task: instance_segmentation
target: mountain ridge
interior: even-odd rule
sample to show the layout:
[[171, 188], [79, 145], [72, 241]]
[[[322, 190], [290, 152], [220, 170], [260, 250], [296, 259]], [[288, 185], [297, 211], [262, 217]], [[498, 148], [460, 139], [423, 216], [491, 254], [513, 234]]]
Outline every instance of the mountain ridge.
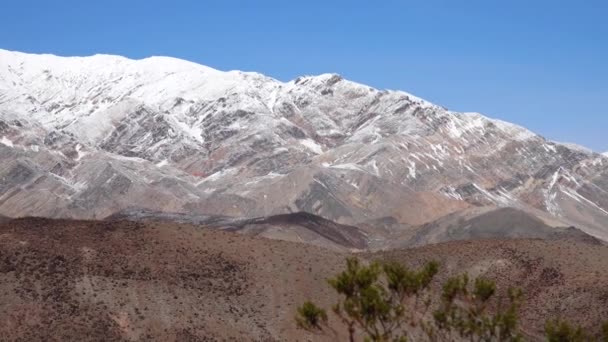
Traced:
[[467, 209], [486, 206], [518, 208], [541, 218], [552, 226], [576, 226], [596, 237], [608, 240], [608, 160], [600, 155], [546, 140], [524, 128], [475, 113], [456, 113], [401, 91], [380, 90], [347, 80], [336, 74], [300, 77], [285, 83], [257, 73], [225, 72], [166, 56], [135, 60], [102, 55], [73, 58], [0, 52], [0, 157], [7, 162], [0, 167], [0, 214], [11, 216], [38, 216], [99, 219], [133, 206], [156, 211], [247, 217], [262, 217], [304, 211], [347, 226], [386, 221], [368, 232], [373, 241]]

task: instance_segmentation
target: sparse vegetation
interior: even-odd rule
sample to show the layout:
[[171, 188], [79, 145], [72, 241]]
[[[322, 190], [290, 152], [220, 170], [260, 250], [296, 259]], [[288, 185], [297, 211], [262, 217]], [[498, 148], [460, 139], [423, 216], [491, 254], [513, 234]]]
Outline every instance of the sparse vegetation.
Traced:
[[496, 293], [496, 287], [493, 281], [482, 278], [476, 278], [471, 289], [467, 274], [451, 278], [443, 285], [443, 289], [440, 307], [433, 313], [434, 323], [428, 333], [431, 340], [438, 339], [442, 341], [453, 340], [456, 336], [466, 340], [477, 341], [521, 341], [522, 337], [518, 330], [518, 311], [522, 296], [521, 290], [515, 289], [508, 289], [508, 305], [504, 308], [500, 300], [493, 314], [489, 313], [490, 301]]
[[[333, 311], [347, 328], [350, 342], [360, 335], [366, 341], [382, 342], [427, 341], [493, 341], [502, 342], [525, 341], [519, 326], [519, 312], [523, 299], [522, 290], [510, 288], [503, 296], [498, 296], [495, 281], [479, 277], [472, 280], [465, 274], [450, 278], [443, 284], [440, 296], [436, 296], [430, 289], [431, 282], [440, 269], [438, 263], [432, 261], [415, 271], [395, 262], [382, 263], [376, 262], [365, 264], [357, 258], [347, 258], [345, 270], [327, 281], [340, 296], [340, 300], [333, 306]], [[603, 325], [600, 334], [597, 338], [578, 327], [561, 320], [547, 321], [545, 329], [546, 340], [550, 342], [608, 341], [608, 322]], [[318, 332], [333, 330], [325, 329], [328, 319], [325, 310], [308, 301], [297, 310], [296, 320], [300, 328]]]
[[342, 300], [335, 305], [333, 310], [348, 327], [351, 340], [353, 340], [356, 326], [363, 331], [372, 341], [389, 341], [398, 340], [397, 336], [408, 326], [414, 326], [417, 321], [417, 311], [409, 310], [411, 304], [416, 309], [420, 303], [427, 308], [429, 303], [424, 298], [428, 287], [438, 268], [437, 263], [429, 263], [422, 269], [418, 271], [409, 270], [396, 263], [363, 265], [355, 258], [348, 258], [347, 263], [347, 269], [335, 277], [329, 280], [329, 284], [342, 296]]
[[567, 321], [559, 320], [551, 320], [546, 323], [545, 330], [545, 334], [548, 342], [585, 342], [593, 339], [585, 333], [581, 327], [571, 326]]
[[313, 329], [322, 330], [324, 325], [327, 321], [327, 315], [325, 310], [318, 307], [313, 303], [309, 301], [307, 301], [300, 307], [297, 310], [296, 320], [299, 327], [306, 329]]

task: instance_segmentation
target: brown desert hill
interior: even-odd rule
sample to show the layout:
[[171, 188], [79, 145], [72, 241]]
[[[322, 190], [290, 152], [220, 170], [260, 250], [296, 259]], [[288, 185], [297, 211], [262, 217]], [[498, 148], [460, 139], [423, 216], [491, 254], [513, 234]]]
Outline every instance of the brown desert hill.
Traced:
[[309, 297], [329, 304], [331, 292], [324, 285], [325, 276], [339, 271], [344, 256], [313, 246], [258, 238], [182, 224], [32, 219], [15, 219], [0, 227], [0, 334], [13, 340], [32, 341], [126, 341], [130, 340], [149, 341], [279, 340], [304, 335], [296, 330], [292, 320], [296, 305]]
[[[98, 341], [207, 341], [222, 340], [245, 341], [341, 340], [345, 336], [312, 335], [297, 329], [294, 322], [295, 308], [308, 298], [327, 308], [337, 299], [324, 280], [342, 270], [345, 256], [353, 255], [304, 244], [253, 237], [194, 225], [160, 222], [100, 221], [74, 221], [24, 218], [0, 223], [0, 333], [6, 340], [37, 341], [61, 340]], [[589, 326], [608, 319], [608, 247], [569, 239], [552, 240], [490, 240], [458, 241], [389, 252], [356, 254], [365, 259], [393, 259], [414, 267], [432, 259], [442, 263], [441, 279], [464, 272], [496, 279], [500, 291], [514, 285], [523, 288], [527, 300], [521, 312], [526, 334], [534, 341], [541, 331], [546, 318], [559, 316]], [[340, 335], [342, 331], [335, 317], [330, 317]]]
[[430, 244], [457, 240], [526, 238], [550, 240], [555, 239], [570, 239], [599, 244], [605, 243], [575, 227], [552, 227], [537, 217], [525, 211], [515, 208], [505, 207], [480, 212], [472, 215], [466, 212], [458, 212], [413, 229], [413, 234], [406, 239], [399, 239], [393, 244], [393, 248], [399, 245], [409, 247], [422, 246]]
[[223, 216], [212, 216], [187, 213], [170, 213], [154, 211], [137, 208], [131, 208], [111, 215], [104, 220], [117, 221], [122, 220], [156, 222], [173, 222], [195, 224], [237, 232], [253, 236], [259, 236], [282, 240], [307, 243], [336, 250], [362, 250], [368, 248], [368, 237], [365, 231], [355, 226], [340, 224], [316, 215], [305, 212], [300, 212], [255, 218], [246, 218]]
[[535, 215], [519, 209], [507, 207], [500, 208], [489, 207], [455, 212], [440, 219], [418, 226], [409, 226], [401, 224], [392, 217], [373, 220], [355, 225], [341, 224], [320, 216], [305, 212], [300, 212], [255, 218], [250, 218], [182, 213], [169, 213], [137, 208], [123, 210], [108, 217], [104, 220], [117, 221], [125, 220], [143, 222], [173, 222], [207, 226], [224, 230], [235, 231], [243, 234], [296, 242], [303, 242], [338, 251], [373, 251], [422, 246], [430, 244], [458, 240], [483, 239], [532, 238], [545, 239], [570, 239], [598, 243], [605, 243], [575, 227], [557, 227], [549, 225]]
[[608, 249], [605, 245], [566, 238], [553, 240], [529, 239], [486, 240], [455, 241], [408, 249], [402, 249], [373, 254], [372, 258], [384, 260], [394, 260], [415, 267], [432, 260], [438, 261], [445, 273], [439, 272], [437, 280], [441, 283], [450, 276], [457, 274], [468, 273], [471, 277], [482, 276], [496, 281], [499, 292], [505, 293], [510, 286], [523, 289], [525, 302], [520, 313], [520, 320], [526, 340], [543, 341], [543, 328], [547, 319], [563, 318], [596, 332], [601, 322], [608, 320], [608, 281], [607, 266]]
[[304, 212], [285, 214], [255, 219], [245, 220], [235, 225], [235, 229], [246, 234], [297, 242], [306, 242], [312, 244], [337, 250], [344, 249], [362, 250], [368, 248], [368, 239], [366, 233], [357, 227], [337, 223], [319, 216]]

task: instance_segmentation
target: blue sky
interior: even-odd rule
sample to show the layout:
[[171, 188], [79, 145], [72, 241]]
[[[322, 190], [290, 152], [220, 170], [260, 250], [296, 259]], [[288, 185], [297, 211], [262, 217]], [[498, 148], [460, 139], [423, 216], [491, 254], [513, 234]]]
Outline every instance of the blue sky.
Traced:
[[60, 1], [4, 0], [0, 15], [0, 48], [30, 52], [64, 55], [117, 54], [138, 58], [154, 55], [167, 55], [191, 60], [223, 70], [234, 69], [257, 71], [282, 80], [292, 79], [300, 75], [336, 72], [350, 79], [380, 88], [404, 90], [454, 110], [475, 111], [523, 125], [551, 139], [582, 144], [599, 151], [608, 151], [608, 110], [605, 103], [608, 98], [608, 1], [493, 0], [449, 1], [430, 0], [420, 1], [320, 1], [316, 0], [298, 1], [184, 1], [124, 0], [86, 1], [64, 0]]

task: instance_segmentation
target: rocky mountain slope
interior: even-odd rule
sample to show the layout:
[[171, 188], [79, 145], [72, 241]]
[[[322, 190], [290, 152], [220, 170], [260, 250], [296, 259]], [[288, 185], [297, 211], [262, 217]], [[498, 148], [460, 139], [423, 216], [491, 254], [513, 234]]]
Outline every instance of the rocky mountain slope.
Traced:
[[596, 153], [547, 140], [523, 128], [475, 113], [456, 113], [401, 91], [378, 90], [329, 74], [299, 78], [285, 83], [259, 74], [236, 71], [224, 72], [178, 59], [161, 57], [132, 60], [117, 56], [65, 57], [26, 54], [0, 50], [0, 181], [0, 214], [11, 216], [38, 216], [87, 219], [102, 218], [132, 207], [154, 211], [251, 218], [305, 211], [342, 224], [364, 228], [370, 242], [381, 246], [392, 236], [412, 231], [449, 215], [474, 212], [476, 208], [516, 208], [538, 218], [550, 227], [575, 226], [596, 237], [608, 240], [608, 158]]
[[[343, 269], [345, 254], [304, 244], [258, 238], [186, 224], [107, 221], [80, 221], [37, 219], [18, 219], [0, 225], [0, 326], [4, 341], [151, 341], [213, 341], [217, 340], [256, 341], [324, 341], [347, 340], [337, 317], [330, 316], [331, 323], [336, 326], [338, 335], [310, 335], [297, 329], [293, 318], [296, 306], [309, 298], [328, 308], [337, 300], [325, 280]], [[522, 288], [525, 294], [525, 303], [521, 311], [522, 328], [530, 341], [539, 340], [546, 319], [560, 317], [592, 328], [608, 318], [608, 302], [607, 277], [608, 247], [577, 241], [556, 239], [551, 241], [531, 240], [487, 240], [445, 243], [420, 248], [358, 255], [366, 259], [392, 259], [414, 267], [432, 259], [440, 262], [442, 272], [433, 287], [437, 292], [445, 277], [467, 272], [474, 276], [482, 275], [497, 281], [499, 293], [513, 285]]]

